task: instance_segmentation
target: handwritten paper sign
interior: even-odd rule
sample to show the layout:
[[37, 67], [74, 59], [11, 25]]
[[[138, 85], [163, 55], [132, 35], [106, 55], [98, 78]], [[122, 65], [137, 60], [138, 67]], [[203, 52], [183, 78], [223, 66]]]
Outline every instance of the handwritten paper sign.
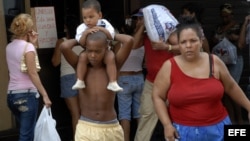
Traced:
[[55, 18], [54, 7], [36, 7], [31, 9], [31, 14], [34, 19], [35, 23], [35, 27], [39, 35], [38, 36], [38, 47], [41, 48], [51, 48], [55, 47], [57, 39], [57, 35], [56, 24]]

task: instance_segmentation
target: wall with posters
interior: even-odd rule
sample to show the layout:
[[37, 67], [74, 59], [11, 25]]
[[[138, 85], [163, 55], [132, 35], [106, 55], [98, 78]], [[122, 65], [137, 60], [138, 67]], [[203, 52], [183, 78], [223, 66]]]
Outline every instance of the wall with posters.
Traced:
[[36, 29], [39, 35], [38, 38], [38, 47], [41, 48], [51, 48], [55, 47], [57, 39], [57, 35], [56, 22], [55, 16], [54, 7], [35, 7], [31, 9], [31, 14], [34, 18]]

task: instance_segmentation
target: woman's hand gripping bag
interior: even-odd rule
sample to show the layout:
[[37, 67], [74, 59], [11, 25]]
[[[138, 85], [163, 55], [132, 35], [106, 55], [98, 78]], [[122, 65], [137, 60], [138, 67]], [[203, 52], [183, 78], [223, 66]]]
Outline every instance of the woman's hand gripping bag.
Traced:
[[167, 8], [161, 5], [160, 5], [153, 4], [146, 7], [142, 10], [144, 18], [144, 23], [146, 28], [147, 34], [149, 37], [151, 41], [157, 42], [161, 40], [163, 40], [165, 43], [172, 32], [176, 30], [176, 26], [178, 23], [178, 21], [176, 19]]
[[56, 129], [56, 122], [53, 118], [52, 115], [51, 108], [46, 108], [48, 107], [44, 106], [41, 112], [36, 124], [35, 129], [34, 141], [61, 141], [60, 137]]

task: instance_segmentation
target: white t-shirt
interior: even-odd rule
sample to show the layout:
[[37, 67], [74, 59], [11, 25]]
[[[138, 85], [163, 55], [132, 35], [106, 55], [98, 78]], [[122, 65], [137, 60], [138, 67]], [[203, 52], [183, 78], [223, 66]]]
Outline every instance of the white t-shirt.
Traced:
[[[114, 39], [115, 33], [115, 31], [112, 25], [105, 19], [99, 19], [97, 25], [98, 26], [99, 26], [103, 27], [109, 31], [112, 38], [113, 39]], [[79, 42], [83, 32], [88, 28], [85, 23], [83, 23], [77, 27], [75, 39]]]
[[120, 70], [121, 71], [135, 71], [135, 72], [143, 70], [142, 69], [142, 64], [144, 57], [145, 50], [143, 45], [142, 47], [136, 49], [132, 49], [127, 59]]

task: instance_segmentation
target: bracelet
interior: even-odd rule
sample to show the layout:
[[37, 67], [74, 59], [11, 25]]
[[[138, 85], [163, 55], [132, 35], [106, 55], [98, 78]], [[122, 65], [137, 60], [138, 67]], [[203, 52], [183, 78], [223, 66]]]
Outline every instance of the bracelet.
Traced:
[[168, 51], [171, 51], [172, 49], [172, 45], [169, 44], [168, 49]]

